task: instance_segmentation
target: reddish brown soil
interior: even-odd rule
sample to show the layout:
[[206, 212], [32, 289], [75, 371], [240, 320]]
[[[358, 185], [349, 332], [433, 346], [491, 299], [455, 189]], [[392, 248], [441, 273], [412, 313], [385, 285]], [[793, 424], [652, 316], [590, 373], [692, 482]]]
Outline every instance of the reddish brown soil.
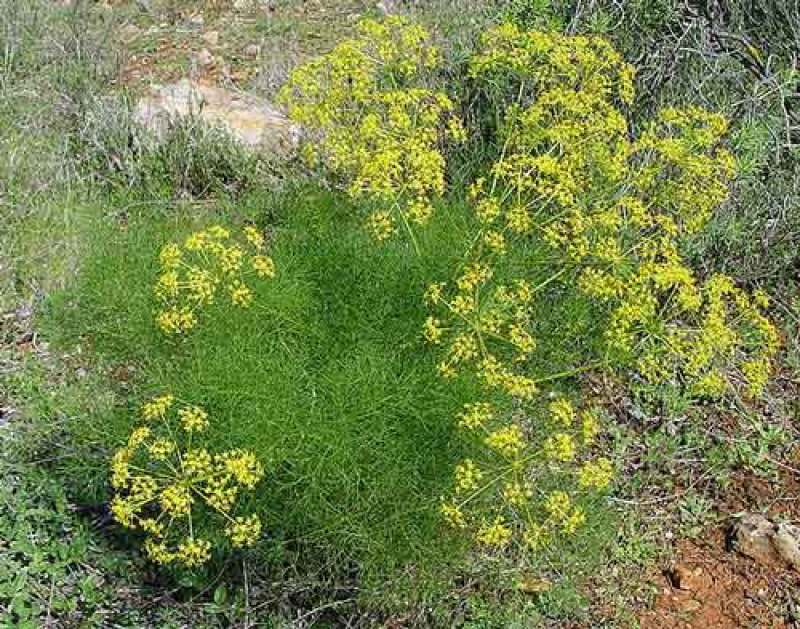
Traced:
[[[776, 563], [762, 564], [729, 550], [726, 543], [726, 534], [732, 521], [707, 530], [697, 540], [677, 542], [672, 559], [661, 574], [654, 576], [654, 584], [660, 588], [653, 608], [640, 615], [641, 628], [646, 629], [666, 629], [691, 628], [695, 629], [778, 628], [800, 627], [796, 614], [800, 591], [800, 574]], [[797, 475], [787, 470], [780, 481], [773, 482], [747, 475], [735, 478], [725, 498], [723, 511], [732, 515], [746, 510], [761, 512], [774, 519], [799, 521], [800, 517], [800, 485]]]

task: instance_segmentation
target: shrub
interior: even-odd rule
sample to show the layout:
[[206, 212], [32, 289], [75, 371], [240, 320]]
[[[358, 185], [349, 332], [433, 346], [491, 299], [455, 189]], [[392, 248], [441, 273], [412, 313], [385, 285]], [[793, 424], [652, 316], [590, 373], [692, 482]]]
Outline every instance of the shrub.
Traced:
[[[362, 231], [358, 204], [303, 188], [290, 209], [278, 207], [266, 237], [263, 212], [246, 233], [254, 252], [229, 242], [231, 225], [199, 226], [145, 211], [122, 230], [112, 222], [103, 223], [69, 308], [58, 311], [107, 359], [140, 365], [145, 385], [203, 405], [217, 420], [203, 447], [225, 450], [247, 446], [271, 473], [253, 499], [273, 547], [309, 559], [357, 565], [361, 577], [394, 575], [407, 561], [431, 575], [460, 560], [467, 543], [524, 564], [539, 553], [559, 553], [588, 526], [614, 476], [614, 463], [602, 452], [602, 413], [568, 386], [578, 373], [605, 370], [708, 398], [744, 388], [755, 398], [765, 387], [778, 336], [765, 314], [766, 294], [746, 292], [726, 276], [701, 277], [687, 264], [684, 249], [726, 197], [735, 165], [724, 144], [725, 118], [697, 107], [663, 109], [636, 135], [629, 130], [624, 108], [633, 100], [633, 69], [605, 39], [526, 31], [506, 23], [486, 32], [468, 71], [484, 89], [498, 126], [487, 139], [496, 158], [462, 200], [459, 189], [433, 213], [434, 197], [445, 191], [445, 135], [461, 136], [450, 99], [422, 82], [435, 63], [424, 30], [395, 18], [361, 23], [361, 35], [296, 71], [286, 94], [292, 116], [311, 129], [322, 171], [343, 187], [350, 198], [372, 206], [372, 240]], [[233, 283], [233, 308], [208, 309], [201, 320], [175, 300], [206, 307], [224, 281], [266, 252], [263, 267], [280, 271], [256, 290]], [[106, 451], [118, 445], [131, 426], [123, 418], [101, 440]], [[405, 225], [407, 238], [385, 239], [397, 224]], [[440, 515], [454, 527], [450, 535], [440, 532]]]

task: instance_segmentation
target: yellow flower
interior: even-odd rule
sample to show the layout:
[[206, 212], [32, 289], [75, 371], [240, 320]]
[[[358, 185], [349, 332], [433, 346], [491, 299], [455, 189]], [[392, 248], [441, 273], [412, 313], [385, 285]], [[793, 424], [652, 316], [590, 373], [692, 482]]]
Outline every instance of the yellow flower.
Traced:
[[551, 536], [545, 527], [542, 526], [535, 523], [528, 524], [528, 526], [524, 534], [524, 541], [531, 550], [537, 550], [548, 543], [550, 540]]
[[494, 231], [488, 231], [484, 234], [483, 239], [484, 243], [488, 250], [499, 255], [505, 253], [507, 246], [505, 237], [501, 233]]
[[248, 225], [243, 230], [246, 239], [254, 248], [258, 250], [262, 249], [265, 243], [265, 239], [263, 233], [254, 226]]
[[154, 460], [161, 461], [165, 460], [176, 450], [176, 446], [174, 442], [163, 438], [158, 438], [151, 443], [148, 449], [150, 455]]
[[269, 279], [275, 277], [275, 266], [274, 262], [269, 256], [253, 256], [251, 263], [254, 270], [259, 277]]
[[162, 299], [166, 299], [177, 296], [180, 290], [178, 273], [173, 270], [168, 270], [160, 275], [155, 288], [155, 292], [156, 296]]
[[583, 488], [606, 489], [610, 484], [614, 475], [614, 470], [611, 461], [606, 458], [599, 458], [594, 461], [586, 461], [578, 471], [578, 485]]
[[210, 541], [192, 538], [190, 538], [179, 544], [177, 552], [177, 559], [188, 567], [196, 567], [205, 563], [210, 559], [211, 553], [210, 554], [211, 545]]
[[425, 303], [429, 305], [434, 305], [440, 302], [443, 299], [444, 283], [432, 283], [426, 289], [424, 299]]
[[469, 491], [477, 488], [479, 483], [483, 476], [483, 474], [476, 464], [471, 459], [467, 459], [456, 466], [455, 477], [456, 475], [456, 492], [460, 493], [464, 491]]
[[517, 482], [510, 482], [505, 484], [503, 491], [503, 497], [509, 504], [516, 507], [521, 506], [528, 502], [533, 495], [533, 491], [524, 484]]
[[434, 317], [429, 316], [426, 320], [423, 330], [423, 336], [428, 343], [439, 344], [444, 333], [444, 329], [440, 327], [442, 322]]
[[251, 546], [256, 543], [261, 533], [262, 527], [260, 518], [255, 513], [248, 516], [238, 517], [226, 528], [226, 533], [233, 547], [239, 548], [247, 546]]
[[263, 477], [264, 471], [262, 466], [252, 452], [241, 450], [233, 450], [218, 456], [218, 460], [224, 465], [224, 468], [236, 478], [237, 482], [251, 490]]
[[164, 488], [161, 492], [159, 500], [162, 509], [168, 514], [175, 516], [184, 516], [188, 514], [194, 501], [188, 487], [180, 484], [171, 484]]
[[152, 399], [144, 404], [142, 408], [142, 414], [145, 419], [149, 420], [160, 419], [164, 419], [167, 412], [171, 407], [174, 402], [175, 397], [171, 394], [163, 394]]
[[144, 544], [144, 549], [147, 556], [154, 562], [160, 564], [168, 564], [174, 562], [179, 556], [175, 553], [170, 551], [164, 542], [158, 542], [152, 539], [147, 539]]
[[572, 436], [564, 433], [558, 433], [547, 438], [544, 443], [544, 453], [546, 458], [552, 461], [567, 462], [573, 460], [576, 454], [576, 448]]
[[511, 540], [511, 529], [505, 523], [504, 519], [498, 515], [491, 524], [488, 523], [481, 526], [476, 535], [477, 543], [490, 547], [503, 547]]
[[459, 426], [469, 429], [474, 429], [483, 425], [488, 421], [494, 417], [494, 411], [492, 405], [485, 402], [477, 402], [475, 403], [469, 403], [465, 405], [463, 411], [458, 415], [459, 422]]
[[600, 423], [598, 419], [596, 411], [590, 410], [586, 410], [581, 415], [582, 422], [581, 423], [582, 439], [584, 445], [591, 445], [595, 441], [600, 429]]
[[173, 270], [177, 268], [181, 259], [181, 250], [179, 245], [175, 243], [170, 243], [162, 248], [159, 255], [159, 259], [162, 269], [167, 270]]
[[567, 493], [561, 490], [557, 490], [549, 493], [544, 502], [543, 507], [549, 516], [555, 520], [563, 522], [568, 519], [572, 505], [572, 501]]
[[550, 403], [548, 407], [551, 414], [556, 421], [566, 427], [571, 427], [576, 417], [576, 413], [574, 408], [570, 401], [564, 398], [560, 398]]
[[110, 507], [111, 512], [116, 521], [126, 528], [135, 528], [136, 510], [128, 501], [118, 496], [112, 499]]
[[487, 446], [507, 456], [515, 456], [519, 454], [525, 446], [521, 429], [518, 425], [513, 424], [494, 431], [486, 437], [485, 442]]
[[237, 279], [230, 286], [230, 293], [231, 303], [240, 307], [248, 307], [252, 302], [253, 298], [253, 294], [250, 288], [241, 281]]
[[446, 522], [451, 526], [458, 528], [466, 528], [466, 520], [463, 511], [458, 505], [446, 503], [442, 503], [440, 510]]
[[208, 425], [208, 415], [202, 408], [195, 406], [189, 406], [181, 408], [177, 413], [183, 429], [188, 432], [202, 432]]
[[384, 211], [378, 211], [369, 216], [367, 225], [372, 235], [377, 241], [381, 242], [388, 239], [395, 232], [395, 228], [391, 213]]
[[208, 474], [213, 468], [213, 458], [205, 448], [200, 448], [186, 451], [182, 456], [182, 462], [184, 471], [190, 476], [200, 476]]
[[566, 534], [572, 534], [579, 528], [585, 524], [586, 518], [584, 511], [579, 507], [575, 507], [569, 515], [567, 516], [562, 525], [562, 531]]

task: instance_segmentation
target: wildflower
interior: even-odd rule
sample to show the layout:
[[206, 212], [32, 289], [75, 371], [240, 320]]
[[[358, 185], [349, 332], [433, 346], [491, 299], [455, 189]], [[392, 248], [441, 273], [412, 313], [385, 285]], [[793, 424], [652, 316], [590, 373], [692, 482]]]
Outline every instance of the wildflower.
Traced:
[[551, 461], [567, 462], [573, 460], [576, 454], [576, 448], [572, 436], [564, 433], [558, 433], [547, 438], [544, 444], [544, 453], [546, 458]]
[[175, 243], [170, 243], [162, 248], [159, 255], [159, 259], [162, 269], [167, 270], [174, 270], [179, 265], [181, 257], [181, 251], [179, 245]]
[[202, 408], [195, 406], [188, 406], [182, 408], [177, 412], [183, 429], [188, 432], [201, 432], [208, 426], [208, 415]]
[[187, 475], [196, 477], [209, 474], [213, 468], [213, 459], [209, 452], [204, 448], [188, 450], [182, 454], [182, 458], [183, 468]]
[[568, 494], [561, 490], [550, 492], [546, 498], [543, 505], [544, 509], [550, 517], [557, 521], [566, 521], [569, 516], [569, 513], [572, 506], [572, 502]]
[[218, 456], [218, 460], [224, 465], [225, 469], [229, 472], [236, 478], [237, 482], [249, 489], [251, 489], [260, 481], [265, 471], [252, 452], [240, 450], [233, 450]]
[[162, 508], [166, 513], [175, 516], [184, 516], [188, 514], [194, 501], [188, 487], [181, 484], [172, 484], [164, 488], [161, 492], [159, 501]]
[[518, 507], [523, 505], [528, 502], [533, 495], [533, 493], [531, 489], [525, 485], [518, 482], [510, 482], [505, 484], [503, 491], [503, 497], [510, 505]]
[[129, 528], [135, 528], [135, 510], [129, 501], [118, 496], [111, 500], [110, 510], [116, 521]]
[[458, 417], [459, 420], [458, 425], [468, 429], [474, 429], [483, 425], [494, 416], [494, 411], [490, 403], [482, 402], [470, 403], [465, 405], [463, 410]]
[[483, 241], [488, 250], [493, 253], [500, 255], [505, 253], [507, 246], [505, 237], [500, 232], [492, 231], [487, 231], [483, 237]]
[[260, 250], [264, 247], [265, 241], [263, 233], [254, 226], [248, 225], [243, 230], [246, 239], [255, 249]]
[[579, 507], [575, 507], [562, 523], [562, 531], [566, 534], [573, 534], [579, 528], [585, 524], [586, 518], [584, 511]]
[[508, 543], [511, 537], [511, 529], [505, 523], [503, 517], [496, 517], [491, 524], [484, 524], [478, 531], [476, 535], [477, 542], [488, 547], [503, 547]]
[[373, 237], [380, 242], [388, 239], [395, 231], [394, 222], [389, 212], [380, 211], [372, 213], [368, 220], [368, 227]]
[[267, 256], [260, 255], [252, 258], [251, 262], [253, 269], [260, 278], [271, 278], [275, 277], [275, 265], [272, 259]]
[[456, 492], [460, 493], [464, 491], [469, 491], [477, 488], [479, 483], [483, 476], [483, 474], [476, 464], [471, 459], [467, 459], [456, 466], [455, 477], [456, 475]]
[[167, 439], [160, 438], [154, 440], [149, 447], [149, 454], [154, 460], [161, 461], [166, 460], [176, 449], [175, 443]]
[[487, 446], [507, 456], [516, 456], [521, 452], [525, 445], [520, 427], [516, 423], [494, 431], [486, 437], [485, 442]]
[[142, 408], [142, 414], [144, 418], [148, 420], [163, 419], [166, 413], [170, 408], [174, 402], [175, 397], [171, 394], [163, 394], [152, 399], [144, 404]]
[[458, 528], [462, 528], [466, 527], [466, 520], [462, 510], [458, 505], [446, 503], [442, 503], [440, 509], [447, 523], [452, 526]]
[[551, 414], [556, 421], [565, 427], [571, 427], [575, 419], [576, 415], [574, 407], [567, 399], [560, 398], [550, 403], [548, 407]]
[[261, 533], [262, 526], [260, 518], [254, 514], [237, 517], [226, 529], [226, 534], [230, 539], [232, 546], [238, 548], [255, 544]]
[[526, 544], [531, 550], [537, 550], [548, 543], [551, 536], [545, 527], [535, 523], [530, 523], [526, 529], [523, 537]]
[[423, 337], [429, 342], [433, 344], [440, 344], [444, 331], [441, 327], [441, 321], [435, 317], [429, 316], [426, 320], [423, 330]]
[[595, 440], [600, 429], [600, 424], [598, 420], [596, 412], [592, 410], [586, 410], [581, 415], [581, 428], [582, 440], [584, 445], [591, 445]]
[[182, 563], [188, 567], [195, 567], [206, 563], [210, 558], [211, 543], [205, 540], [190, 538], [179, 544], [177, 552], [177, 557]]
[[425, 303], [429, 305], [434, 305], [440, 302], [443, 299], [444, 283], [432, 283], [426, 289], [424, 299]]
[[585, 462], [578, 472], [578, 483], [581, 488], [592, 488], [601, 490], [607, 488], [610, 484], [613, 478], [614, 472], [612, 462], [605, 458], [600, 458], [594, 461], [589, 461]]
[[175, 553], [170, 551], [165, 543], [156, 541], [151, 538], [144, 541], [144, 550], [147, 556], [154, 562], [160, 564], [168, 564], [174, 562], [179, 556]]
[[239, 280], [235, 280], [230, 286], [230, 291], [231, 303], [237, 306], [246, 307], [250, 305], [253, 299], [253, 294], [249, 287]]

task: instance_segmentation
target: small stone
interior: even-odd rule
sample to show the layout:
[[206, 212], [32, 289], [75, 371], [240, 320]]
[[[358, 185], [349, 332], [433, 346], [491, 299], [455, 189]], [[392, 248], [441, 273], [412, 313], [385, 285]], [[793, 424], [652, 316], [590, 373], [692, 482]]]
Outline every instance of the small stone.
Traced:
[[139, 101], [134, 110], [134, 117], [138, 124], [148, 129], [157, 137], [163, 137], [170, 124], [176, 120], [188, 116], [197, 116], [210, 125], [224, 128], [244, 145], [260, 152], [288, 156], [295, 148], [299, 139], [300, 129], [289, 121], [281, 110], [268, 101], [247, 94], [209, 85], [195, 84], [185, 79], [176, 83], [152, 88], [152, 94]]
[[669, 570], [668, 576], [673, 585], [679, 589], [689, 591], [696, 591], [702, 587], [702, 568], [698, 567], [692, 568], [685, 564], [677, 564]]
[[211, 30], [213, 31], [208, 31], [203, 34], [203, 39], [208, 46], [212, 47], [216, 47], [219, 42], [219, 32], [215, 30]]
[[392, 15], [398, 12], [397, 4], [396, 0], [379, 0], [376, 5], [383, 15]]
[[688, 599], [688, 600], [681, 602], [678, 607], [679, 607], [680, 611], [687, 613], [691, 613], [696, 611], [702, 608], [703, 604], [699, 601], [695, 599]]
[[783, 524], [779, 524], [775, 528], [772, 540], [773, 545], [780, 558], [794, 569], [800, 571], [800, 545], [798, 540], [800, 539], [800, 529], [791, 525]]
[[243, 49], [244, 56], [253, 57], [258, 57], [262, 48], [257, 44], [250, 44]]
[[762, 564], [778, 562], [786, 564], [795, 570], [800, 571], [800, 528], [785, 524], [776, 524], [760, 514], [747, 514], [730, 529], [728, 540], [729, 548]]
[[204, 48], [194, 56], [198, 62], [198, 63], [204, 66], [209, 66], [213, 64], [214, 60], [213, 56], [209, 50]]
[[141, 31], [136, 25], [132, 24], [128, 24], [120, 30], [120, 34], [122, 41], [128, 43], [133, 41], [140, 35]]
[[745, 514], [731, 529], [729, 536], [729, 547], [734, 550], [760, 563], [769, 563], [775, 559], [775, 551], [772, 541], [775, 527], [771, 521], [759, 514]]

